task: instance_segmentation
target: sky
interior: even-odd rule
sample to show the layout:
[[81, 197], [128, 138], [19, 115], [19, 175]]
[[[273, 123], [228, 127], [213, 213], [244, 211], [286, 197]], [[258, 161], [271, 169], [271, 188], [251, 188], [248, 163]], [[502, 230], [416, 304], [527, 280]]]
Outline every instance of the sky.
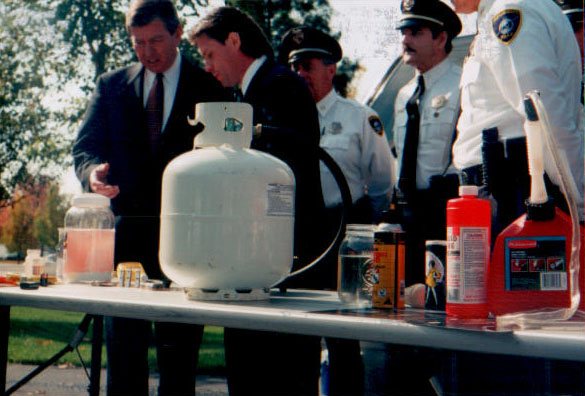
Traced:
[[[363, 104], [370, 96], [388, 68], [401, 53], [400, 36], [395, 27], [400, 17], [400, 8], [401, 0], [329, 0], [333, 13], [330, 25], [332, 32], [341, 32], [340, 43], [346, 56], [352, 61], [359, 61], [361, 69], [352, 84], [354, 98]], [[68, 169], [62, 180], [62, 193], [75, 194], [81, 191], [72, 169]], [[472, 33], [475, 29], [475, 14], [468, 16], [460, 15], [464, 26], [463, 33]], [[217, 0], [213, 0], [209, 3], [213, 3]]]

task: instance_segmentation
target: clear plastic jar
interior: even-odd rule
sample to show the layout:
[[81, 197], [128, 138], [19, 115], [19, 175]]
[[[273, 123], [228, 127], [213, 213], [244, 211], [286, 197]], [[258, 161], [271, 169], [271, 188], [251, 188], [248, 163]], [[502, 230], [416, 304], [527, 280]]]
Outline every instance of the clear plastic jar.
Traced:
[[348, 224], [346, 228], [346, 235], [340, 246], [338, 260], [338, 295], [340, 299], [344, 304], [353, 305], [357, 305], [361, 307], [370, 307], [372, 298], [373, 247], [375, 226], [363, 224]]
[[114, 216], [110, 209], [110, 198], [97, 194], [89, 193], [75, 196], [72, 201], [72, 206], [67, 212], [65, 218], [65, 225], [66, 239], [62, 274], [64, 282], [90, 281], [94, 280], [101, 281], [109, 281], [114, 267]]

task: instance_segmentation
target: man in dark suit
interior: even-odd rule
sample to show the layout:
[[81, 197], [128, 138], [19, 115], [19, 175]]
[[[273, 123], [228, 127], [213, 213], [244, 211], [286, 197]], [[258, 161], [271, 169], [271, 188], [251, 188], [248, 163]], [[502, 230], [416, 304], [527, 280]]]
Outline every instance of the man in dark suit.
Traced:
[[[243, 101], [251, 104], [254, 110], [253, 123], [279, 128], [252, 140], [251, 147], [271, 154], [285, 161], [294, 172], [296, 181], [294, 253], [302, 264], [316, 257], [323, 243], [319, 235], [317, 226], [324, 210], [317, 153], [319, 141], [318, 117], [314, 101], [306, 84], [291, 70], [275, 63], [271, 46], [259, 27], [249, 16], [232, 7], [220, 7], [212, 11], [201, 20], [189, 34], [189, 41], [197, 46], [205, 61], [205, 69], [221, 82], [224, 87], [233, 87], [242, 92]], [[318, 390], [320, 346], [319, 338], [264, 332], [224, 329], [228, 385], [231, 395], [316, 395]], [[315, 286], [319, 283], [311, 279], [306, 279], [294, 286]]]
[[[171, 0], [134, 0], [130, 5], [126, 18], [126, 27], [140, 63], [104, 74], [99, 78], [73, 149], [76, 172], [85, 190], [109, 197], [116, 220], [115, 262], [137, 261], [142, 264], [149, 278], [161, 279], [163, 275], [158, 262], [159, 224], [162, 175], [166, 165], [177, 155], [192, 149], [194, 137], [198, 131], [187, 124], [187, 116], [193, 116], [195, 103], [222, 99], [223, 88], [207, 73], [189, 63], [177, 50], [183, 32], [175, 9]], [[108, 395], [149, 395], [148, 383], [149, 373], [147, 355], [152, 323], [145, 321], [111, 317], [106, 319], [108, 362]], [[159, 394], [195, 394], [195, 372], [203, 327], [155, 322], [158, 364], [160, 372]]]

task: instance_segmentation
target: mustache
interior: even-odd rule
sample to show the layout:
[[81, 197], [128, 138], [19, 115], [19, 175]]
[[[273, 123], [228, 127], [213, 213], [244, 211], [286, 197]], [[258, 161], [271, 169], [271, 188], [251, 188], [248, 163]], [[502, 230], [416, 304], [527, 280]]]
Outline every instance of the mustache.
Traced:
[[416, 52], [416, 50], [410, 46], [408, 45], [404, 45], [403, 47], [403, 51], [406, 52]]

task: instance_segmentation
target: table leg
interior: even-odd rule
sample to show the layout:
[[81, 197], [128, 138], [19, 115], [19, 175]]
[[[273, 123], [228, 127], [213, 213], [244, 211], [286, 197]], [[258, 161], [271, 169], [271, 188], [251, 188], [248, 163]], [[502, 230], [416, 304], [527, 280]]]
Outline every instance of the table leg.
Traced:
[[99, 396], [100, 390], [101, 361], [103, 334], [103, 316], [97, 315], [93, 315], [93, 328], [92, 347], [90, 373], [90, 383], [88, 389], [89, 396]]
[[8, 349], [9, 332], [10, 324], [10, 306], [0, 306], [0, 394], [1, 396], [5, 395], [6, 389], [6, 378], [8, 359], [7, 361]]

